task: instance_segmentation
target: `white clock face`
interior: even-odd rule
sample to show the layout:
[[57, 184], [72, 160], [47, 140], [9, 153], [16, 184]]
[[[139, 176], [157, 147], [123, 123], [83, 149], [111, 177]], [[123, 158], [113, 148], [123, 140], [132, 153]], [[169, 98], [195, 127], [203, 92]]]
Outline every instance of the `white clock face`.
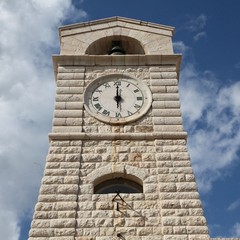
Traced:
[[98, 79], [93, 82], [86, 88], [84, 96], [85, 107], [89, 110], [90, 114], [102, 121], [109, 123], [117, 124], [124, 123], [135, 120], [143, 115], [149, 108], [151, 101], [151, 95], [150, 91], [146, 85], [141, 82], [141, 81], [124, 76], [113, 75], [106, 78]]

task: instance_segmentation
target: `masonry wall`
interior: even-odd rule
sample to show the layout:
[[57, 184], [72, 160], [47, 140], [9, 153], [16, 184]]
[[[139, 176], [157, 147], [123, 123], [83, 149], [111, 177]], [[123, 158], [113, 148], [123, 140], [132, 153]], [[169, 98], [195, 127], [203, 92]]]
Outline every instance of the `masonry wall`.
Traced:
[[[209, 239], [208, 232], [186, 145], [186, 134], [183, 132], [178, 90], [177, 70], [175, 66], [170, 64], [152, 67], [148, 66], [103, 66], [89, 65], [85, 67], [79, 65], [75, 66], [67, 64], [58, 66], [56, 99], [52, 133], [50, 134], [51, 144], [47, 158], [46, 167], [30, 233], [30, 240], [60, 239], [69, 240], [88, 240], [92, 239], [101, 240], [119, 239], [116, 234], [120, 234], [126, 239], [152, 240], [167, 239]], [[83, 92], [88, 83], [106, 74], [119, 73], [123, 72], [140, 79], [148, 85], [152, 92], [153, 101], [151, 110], [142, 118], [131, 124], [113, 126], [102, 123], [92, 117], [84, 110], [83, 101]], [[112, 201], [116, 194], [93, 194], [94, 183], [106, 175], [111, 177], [120, 176], [130, 178], [134, 176], [143, 181], [143, 194], [120, 194], [125, 201], [121, 203], [118, 211], [116, 207], [117, 203]]]
[[[51, 239], [96, 239], [100, 240], [107, 239], [118, 239], [116, 234], [120, 233], [127, 239], [177, 239], [208, 239], [206, 223], [203, 213], [184, 140], [156, 140], [152, 141], [102, 141], [98, 143], [94, 141], [53, 141], [50, 148], [43, 180], [31, 230], [31, 239], [43, 239], [47, 237]], [[108, 174], [120, 174], [121, 176], [134, 175], [143, 180], [143, 194], [120, 194], [125, 201], [116, 211], [116, 203], [111, 201], [116, 194], [93, 194], [93, 186], [94, 180]]]
[[[93, 63], [93, 66], [84, 67], [80, 66], [58, 66], [57, 83], [57, 90], [52, 133], [63, 132], [73, 132], [75, 133], [80, 132], [111, 133], [118, 132], [122, 133], [126, 132], [130, 133], [161, 132], [181, 132], [183, 131], [178, 90], [178, 82], [177, 78], [176, 67], [172, 65], [155, 67], [141, 66], [95, 66]], [[104, 124], [93, 118], [84, 110], [83, 103], [83, 93], [87, 85], [92, 81], [107, 74], [115, 74], [117, 73], [121, 74], [124, 73], [140, 79], [151, 88], [153, 98], [152, 109], [144, 117], [132, 124], [123, 125], [118, 127]]]

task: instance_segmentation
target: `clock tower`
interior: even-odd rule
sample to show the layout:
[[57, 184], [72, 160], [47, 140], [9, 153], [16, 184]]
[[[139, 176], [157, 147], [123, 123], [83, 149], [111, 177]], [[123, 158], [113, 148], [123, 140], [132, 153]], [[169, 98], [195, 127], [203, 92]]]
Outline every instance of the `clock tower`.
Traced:
[[53, 56], [54, 69], [57, 87], [52, 131], [49, 135], [50, 145], [39, 195], [29, 235], [29, 240], [166, 240], [174, 239], [187, 240], [209, 240], [207, 227], [186, 145], [187, 133], [183, 130], [178, 89], [178, 84], [181, 55], [174, 54], [172, 43], [173, 28], [168, 26], [119, 17], [110, 18], [60, 27], [60, 54]]

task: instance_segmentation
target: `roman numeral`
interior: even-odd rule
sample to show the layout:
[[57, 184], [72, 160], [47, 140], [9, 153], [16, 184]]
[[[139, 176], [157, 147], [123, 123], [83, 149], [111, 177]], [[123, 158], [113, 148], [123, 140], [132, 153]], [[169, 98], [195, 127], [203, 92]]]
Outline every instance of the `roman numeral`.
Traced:
[[137, 100], [142, 101], [144, 99], [141, 97], [137, 97]]
[[133, 113], [129, 111], [127, 111], [128, 115], [129, 116], [133, 115]]
[[114, 86], [121, 86], [121, 81], [114, 81]]
[[107, 116], [111, 115], [110, 114], [110, 111], [105, 110], [101, 113]]
[[140, 105], [136, 104], [133, 106], [137, 109], [140, 109], [142, 107]]
[[92, 101], [99, 101], [99, 98], [98, 97], [94, 97], [93, 96]]
[[115, 117], [119, 118], [118, 117], [120, 118], [121, 116], [122, 118], [121, 113], [117, 112], [116, 113]]
[[109, 83], [105, 83], [102, 85], [106, 88], [109, 88], [110, 87]]
[[95, 92], [102, 93], [102, 90], [98, 89], [96, 89]]
[[95, 104], [94, 103], [95, 108], [99, 111], [103, 108], [102, 107], [99, 103]]
[[134, 92], [135, 93], [139, 92], [139, 89], [135, 89]]

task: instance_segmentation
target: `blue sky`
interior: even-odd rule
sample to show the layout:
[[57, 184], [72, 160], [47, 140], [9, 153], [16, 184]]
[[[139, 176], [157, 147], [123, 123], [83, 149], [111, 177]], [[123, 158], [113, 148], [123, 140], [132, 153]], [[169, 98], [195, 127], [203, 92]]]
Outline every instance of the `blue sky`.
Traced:
[[158, 0], [141, 1], [137, 0], [123, 0], [119, 1], [107, 0], [73, 0], [28, 0], [1, 0], [0, 5], [0, 32], [1, 36], [0, 43], [0, 123], [1, 127], [0, 144], [0, 228], [1, 238], [7, 240], [26, 240], [39, 188], [48, 149], [48, 139], [47, 135], [51, 130], [51, 126], [55, 89], [51, 55], [59, 52], [58, 26], [67, 24], [115, 16], [120, 16], [172, 26], [176, 28], [175, 34], [173, 39], [175, 52], [183, 54], [180, 78], [180, 91], [184, 121], [184, 127], [189, 136], [188, 145], [211, 237], [240, 237], [240, 132], [240, 62], [239, 51], [240, 33], [239, 29], [240, 19], [240, 2], [236, 0], [201, 1], [173, 0], [168, 1]]

